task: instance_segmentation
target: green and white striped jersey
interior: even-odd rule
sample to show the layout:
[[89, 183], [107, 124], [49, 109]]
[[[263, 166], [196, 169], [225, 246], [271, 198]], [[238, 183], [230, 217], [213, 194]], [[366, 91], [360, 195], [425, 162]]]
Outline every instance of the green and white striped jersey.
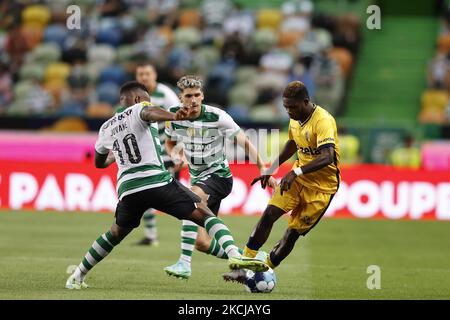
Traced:
[[142, 102], [117, 113], [103, 124], [100, 129], [98, 138], [95, 145], [95, 150], [101, 154], [106, 154], [112, 149], [118, 168], [116, 189], [120, 200], [127, 195], [147, 189], [158, 187], [165, 185], [172, 181], [172, 177], [164, 166], [161, 156], [161, 145], [158, 136], [158, 126], [156, 122], [149, 123], [141, 119], [140, 115], [141, 109], [152, 104], [146, 102]]
[[[153, 105], [162, 107], [168, 110], [171, 106], [175, 106], [181, 104], [175, 92], [167, 86], [158, 82], [156, 88], [151, 94], [151, 101]], [[161, 157], [164, 162], [169, 161], [171, 157], [167, 153], [165, 147], [165, 139], [166, 139], [164, 122], [158, 122], [158, 132], [161, 143]]]
[[[198, 181], [214, 173], [222, 177], [230, 177], [232, 176], [225, 153], [225, 138], [233, 138], [241, 129], [226, 112], [218, 108], [206, 105], [202, 105], [200, 115], [197, 119], [180, 121], [166, 122], [166, 135], [173, 141], [181, 142], [186, 157], [188, 161], [189, 171], [192, 185]], [[169, 109], [170, 112], [175, 112], [182, 106], [176, 106]]]

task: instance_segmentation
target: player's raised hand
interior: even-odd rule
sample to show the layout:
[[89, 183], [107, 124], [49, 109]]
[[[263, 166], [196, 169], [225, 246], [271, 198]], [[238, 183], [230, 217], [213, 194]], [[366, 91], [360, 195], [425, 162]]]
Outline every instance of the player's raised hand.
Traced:
[[[262, 175], [252, 180], [251, 185], [254, 185], [256, 182], [261, 181], [261, 186], [264, 190], [267, 185], [268, 185], [270, 178], [272, 178], [271, 175]], [[276, 185], [276, 180], [275, 183]]]
[[181, 120], [185, 120], [189, 119], [190, 114], [187, 108], [180, 108], [175, 114], [174, 118], [178, 121]]
[[283, 194], [283, 192], [289, 190], [293, 182], [297, 176], [294, 171], [291, 170], [288, 174], [285, 175], [281, 181], [280, 186], [280, 192], [282, 196]]

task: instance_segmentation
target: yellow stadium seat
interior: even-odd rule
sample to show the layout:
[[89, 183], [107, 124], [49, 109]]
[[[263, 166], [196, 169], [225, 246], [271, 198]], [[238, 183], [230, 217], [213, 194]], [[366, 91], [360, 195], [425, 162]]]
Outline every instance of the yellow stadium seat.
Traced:
[[422, 103], [422, 110], [432, 109], [433, 110], [437, 110], [444, 111], [449, 101], [449, 95], [445, 90], [441, 90], [431, 89], [430, 90], [426, 90], [422, 95], [421, 99]]
[[86, 123], [83, 119], [76, 117], [66, 117], [59, 120], [55, 123], [53, 125], [50, 129], [51, 131], [66, 132], [83, 132], [88, 131], [88, 127]]
[[22, 12], [22, 20], [24, 24], [36, 24], [41, 26], [42, 27], [46, 26], [49, 21], [51, 17], [50, 11], [46, 6], [42, 5], [30, 5], [25, 8]]
[[277, 9], [261, 9], [257, 14], [257, 26], [260, 30], [260, 28], [265, 28], [278, 29], [282, 21], [283, 16], [282, 15], [281, 11]]
[[70, 65], [66, 63], [58, 62], [57, 63], [53, 63], [49, 64], [46, 70], [45, 79], [46, 82], [50, 82], [59, 80], [60, 81], [65, 82], [65, 81], [67, 77], [70, 73]]
[[67, 86], [65, 81], [60, 81], [60, 79], [53, 79], [53, 80], [45, 82], [44, 87], [52, 96], [54, 100], [56, 105], [59, 105], [61, 102], [61, 96], [63, 92], [67, 89]]

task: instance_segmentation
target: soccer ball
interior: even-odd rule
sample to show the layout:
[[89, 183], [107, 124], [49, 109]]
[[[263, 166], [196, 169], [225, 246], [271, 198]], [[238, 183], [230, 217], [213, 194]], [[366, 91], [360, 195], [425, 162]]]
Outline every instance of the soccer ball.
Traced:
[[276, 276], [273, 269], [269, 268], [266, 272], [254, 272], [247, 269], [245, 282], [244, 286], [247, 292], [256, 293], [271, 293], [274, 288], [276, 284]]

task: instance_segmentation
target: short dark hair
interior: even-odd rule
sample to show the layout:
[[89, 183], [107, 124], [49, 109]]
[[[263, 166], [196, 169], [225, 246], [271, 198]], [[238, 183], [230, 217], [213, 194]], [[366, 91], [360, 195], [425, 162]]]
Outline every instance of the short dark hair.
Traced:
[[283, 93], [283, 97], [286, 98], [298, 100], [303, 100], [308, 99], [309, 101], [309, 95], [306, 86], [300, 81], [291, 81], [286, 87]]
[[141, 60], [136, 63], [136, 68], [142, 67], [149, 66], [154, 69], [156, 70], [155, 66], [150, 62], [149, 61]]
[[143, 91], [148, 93], [149, 95], [149, 92], [145, 85], [136, 81], [129, 81], [127, 82], [121, 86], [120, 91], [120, 95], [126, 94], [127, 93], [131, 91], [138, 90], [143, 90]]

